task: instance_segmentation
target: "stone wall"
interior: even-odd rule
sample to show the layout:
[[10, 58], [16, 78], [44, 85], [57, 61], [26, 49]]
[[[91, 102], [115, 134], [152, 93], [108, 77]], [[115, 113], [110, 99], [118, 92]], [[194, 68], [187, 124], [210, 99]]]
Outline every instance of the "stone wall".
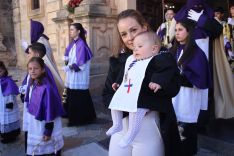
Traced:
[[17, 51], [17, 61], [18, 59], [17, 65], [20, 67], [25, 68], [26, 66], [26, 62], [28, 61], [25, 61], [26, 56], [24, 53], [24, 51], [21, 46], [21, 40], [26, 40], [30, 45], [30, 19], [34, 20], [39, 21], [43, 24], [45, 29], [44, 33], [50, 38], [49, 42], [50, 41], [54, 55], [56, 59], [56, 60], [61, 61], [60, 56], [57, 50], [57, 30], [56, 23], [55, 23], [51, 20], [56, 17], [56, 13], [63, 7], [63, 3], [66, 3], [61, 0], [49, 0], [45, 1], [43, 0], [39, 1], [41, 2], [40, 10], [36, 11], [30, 11], [31, 1], [32, 0], [12, 0], [16, 3], [13, 4], [14, 19], [14, 23], [15, 29], [18, 31], [15, 31], [15, 37], [16, 41], [15, 43]]
[[[53, 19], [57, 26], [57, 34], [58, 44], [57, 46], [59, 54], [63, 55], [64, 50], [69, 43], [69, 26], [71, 22], [77, 22], [81, 23], [87, 32], [87, 43], [92, 51], [94, 56], [92, 60], [90, 78], [90, 89], [93, 95], [101, 95], [108, 68], [108, 58], [112, 53], [115, 48], [116, 50], [119, 42], [114, 39], [117, 38], [116, 23], [116, 10], [117, 10], [113, 1], [107, 0], [92, 0], [94, 1], [87, 0], [83, 0], [79, 7], [75, 8], [75, 13], [73, 14], [68, 13], [67, 11], [62, 9], [57, 13], [57, 17]], [[63, 61], [61, 65], [62, 67]]]
[[3, 37], [3, 44], [7, 47], [7, 51], [10, 52], [15, 52], [14, 29], [14, 27], [12, 19], [13, 15], [12, 8], [12, 0], [1, 0], [0, 5], [0, 33], [2, 33]]

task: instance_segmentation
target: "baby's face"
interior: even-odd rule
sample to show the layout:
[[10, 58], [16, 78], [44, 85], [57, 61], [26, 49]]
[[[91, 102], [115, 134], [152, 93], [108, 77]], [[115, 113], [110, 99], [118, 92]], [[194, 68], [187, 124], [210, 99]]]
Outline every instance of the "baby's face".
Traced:
[[141, 36], [136, 36], [133, 42], [133, 54], [136, 59], [143, 59], [147, 58], [151, 56], [153, 56], [153, 47], [155, 46], [152, 41], [150, 41], [148, 37], [145, 35], [139, 35]]

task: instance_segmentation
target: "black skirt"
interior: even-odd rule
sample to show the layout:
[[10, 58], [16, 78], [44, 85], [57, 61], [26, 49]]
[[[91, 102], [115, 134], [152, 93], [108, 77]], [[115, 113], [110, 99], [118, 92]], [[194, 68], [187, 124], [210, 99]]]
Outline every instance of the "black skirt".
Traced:
[[67, 88], [67, 94], [66, 101], [64, 104], [64, 108], [67, 113], [67, 116], [69, 121], [68, 125], [71, 126], [82, 125], [91, 123], [95, 118], [96, 120], [96, 115], [94, 107], [91, 96], [90, 95], [89, 89], [85, 90], [75, 89], [71, 89]]
[[2, 138], [1, 142], [4, 143], [9, 143], [15, 141], [18, 136], [20, 133], [20, 128], [17, 129], [7, 133], [0, 133], [1, 138]]

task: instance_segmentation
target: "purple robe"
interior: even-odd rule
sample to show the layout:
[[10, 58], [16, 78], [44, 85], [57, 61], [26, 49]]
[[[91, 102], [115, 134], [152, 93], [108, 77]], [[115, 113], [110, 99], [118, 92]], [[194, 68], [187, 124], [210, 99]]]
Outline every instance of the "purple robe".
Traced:
[[44, 30], [44, 26], [42, 25], [43, 24], [37, 21], [35, 21], [31, 19], [31, 32], [30, 30], [31, 44], [32, 44], [38, 41], [38, 39], [42, 36], [46, 38], [48, 40], [50, 39], [45, 35], [43, 34]]
[[[210, 35], [203, 29], [203, 27], [208, 19], [213, 19], [214, 17], [214, 13], [212, 9], [203, 1], [205, 0], [188, 0], [185, 6], [184, 6], [178, 11], [174, 17], [175, 20], [179, 22], [179, 21], [186, 20], [186, 19], [191, 20], [187, 18], [188, 16], [188, 12], [190, 9], [194, 9], [194, 5], [202, 5], [204, 10], [203, 14], [202, 14], [197, 22], [196, 27], [194, 30], [194, 38], [197, 39], [205, 38]], [[200, 12], [199, 10], [198, 12]]]
[[[206, 56], [202, 50], [199, 48], [197, 47], [193, 50], [195, 51], [192, 57], [183, 63], [182, 68], [182, 72], [186, 77], [189, 81], [191, 83], [195, 86], [200, 89], [206, 89], [212, 87], [212, 82], [210, 69], [208, 61]], [[181, 51], [183, 48], [184, 47], [180, 45], [180, 46], [177, 51], [176, 58], [178, 62], [178, 56], [180, 55]]]
[[1, 88], [3, 96], [13, 95], [17, 95], [19, 94], [17, 85], [15, 83], [11, 78], [10, 76], [3, 76], [5, 77], [0, 77]]
[[199, 5], [199, 4], [203, 6], [203, 10], [204, 10], [203, 14], [205, 14], [208, 18], [212, 18], [214, 17], [214, 13], [212, 9], [206, 4], [207, 3], [203, 1], [205, 0], [188, 0], [185, 6], [184, 6], [178, 11], [174, 17], [176, 21], [180, 21], [186, 19], [187, 19], [188, 15], [188, 11], [191, 9], [193, 9], [194, 5]]
[[[26, 92], [25, 102], [27, 102], [28, 112], [32, 115], [36, 117], [34, 118], [40, 121], [44, 121], [49, 122], [54, 120], [55, 118], [60, 117], [63, 115], [64, 115], [64, 110], [63, 110], [61, 98], [55, 86], [52, 85], [54, 84], [51, 84], [47, 77], [44, 77], [41, 84], [38, 84], [38, 82], [34, 81], [32, 85], [33, 85], [32, 93], [31, 94], [31, 98], [29, 98], [29, 90], [30, 86], [28, 86], [27, 93]], [[32, 81], [31, 78], [30, 81]]]
[[163, 40], [165, 35], [166, 35], [166, 28], [161, 29], [161, 24], [159, 30], [157, 33], [157, 35], [161, 38], [159, 39]]
[[74, 65], [78, 67], [84, 64], [88, 61], [93, 57], [93, 55], [90, 49], [86, 43], [81, 38], [77, 38], [79, 39], [72, 41], [66, 49], [65, 54], [66, 57], [68, 57], [71, 50], [75, 43], [76, 45], [76, 62], [77, 60], [76, 64], [73, 64], [73, 68], [74, 66]]

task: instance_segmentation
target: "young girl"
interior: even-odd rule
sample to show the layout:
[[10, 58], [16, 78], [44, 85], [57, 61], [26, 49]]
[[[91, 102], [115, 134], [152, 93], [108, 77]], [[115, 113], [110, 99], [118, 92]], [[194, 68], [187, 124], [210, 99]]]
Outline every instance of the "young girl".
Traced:
[[178, 67], [180, 70], [182, 85], [180, 90], [176, 97], [173, 98], [173, 104], [176, 114], [182, 142], [183, 147], [184, 155], [191, 156], [197, 153], [197, 123], [200, 110], [206, 110], [208, 102], [208, 89], [211, 85], [211, 80], [210, 67], [208, 61], [208, 56], [199, 48], [194, 39], [194, 25], [191, 21], [187, 20], [182, 20], [176, 24], [176, 40], [171, 50], [177, 62]]
[[0, 133], [2, 138], [1, 142], [4, 143], [8, 143], [14, 141], [16, 138], [20, 133], [20, 122], [19, 109], [17, 104], [16, 97], [19, 93], [18, 92], [18, 88], [13, 80], [8, 76], [8, 72], [3, 62], [1, 60], [0, 63]]
[[66, 73], [65, 84], [66, 89], [67, 87], [67, 97], [66, 101], [64, 105], [66, 111], [67, 111], [69, 122], [68, 126], [73, 126], [77, 125], [86, 124], [92, 122], [96, 117], [96, 116], [92, 100], [89, 91], [89, 83], [90, 65], [90, 61], [93, 55], [86, 42], [85, 33], [86, 33], [83, 27], [80, 23], [73, 23], [70, 27], [70, 36], [73, 40], [69, 45], [66, 50], [64, 58], [65, 60], [65, 65], [64, 69]]
[[38, 57], [34, 57], [29, 60], [28, 65], [28, 72], [30, 76], [30, 80], [29, 85], [26, 92], [25, 102], [27, 102], [27, 122], [28, 120], [27, 129], [28, 134], [27, 139], [27, 155], [40, 155], [55, 154], [60, 155], [64, 142], [63, 143], [62, 128], [61, 117], [64, 113], [62, 107], [61, 99], [58, 92], [52, 88], [54, 87], [45, 75], [45, 66], [44, 61]]

